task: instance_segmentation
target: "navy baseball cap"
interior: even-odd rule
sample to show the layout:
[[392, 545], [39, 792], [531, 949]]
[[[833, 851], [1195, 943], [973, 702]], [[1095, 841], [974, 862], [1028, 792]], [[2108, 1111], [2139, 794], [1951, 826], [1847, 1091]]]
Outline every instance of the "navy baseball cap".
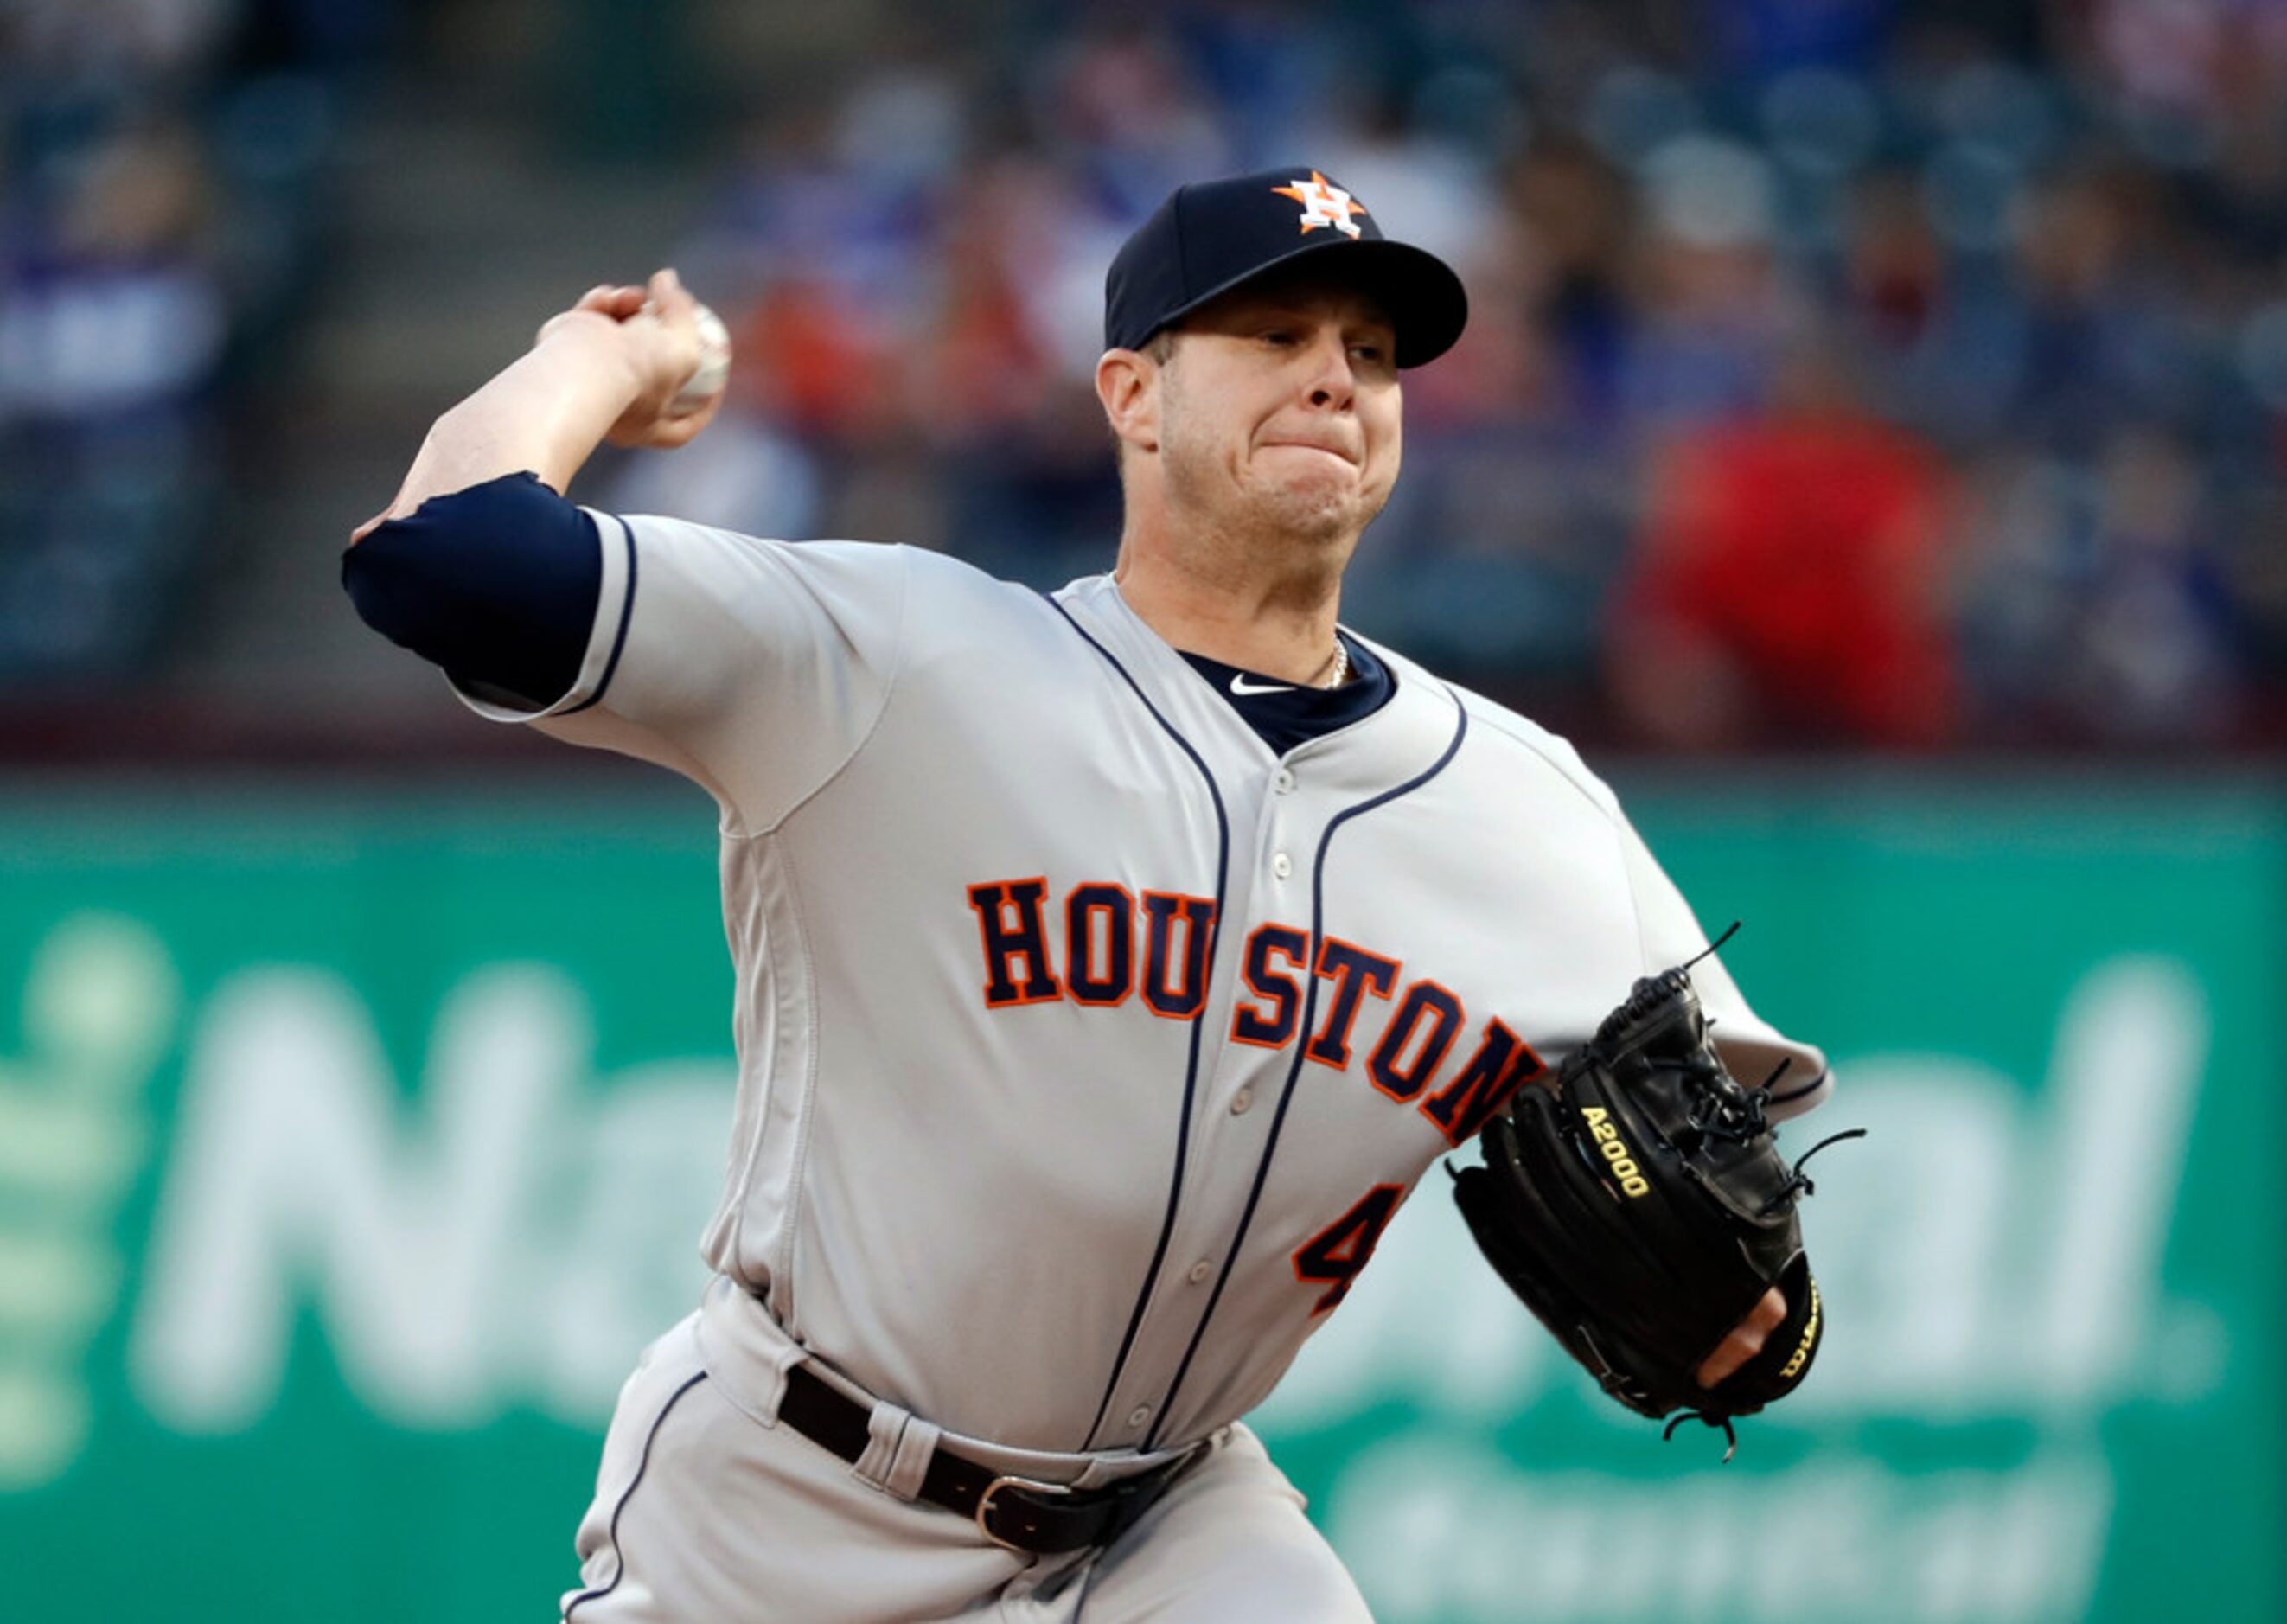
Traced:
[[1397, 329], [1395, 361], [1400, 368], [1418, 366], [1439, 357], [1459, 338], [1467, 321], [1467, 297], [1457, 274], [1439, 258], [1420, 249], [1389, 239], [1363, 204], [1320, 170], [1296, 167], [1182, 186], [1129, 237], [1114, 257], [1106, 280], [1104, 337], [1107, 348], [1139, 349], [1157, 333], [1209, 300], [1272, 269], [1306, 261], [1311, 268], [1356, 286], [1379, 301]]

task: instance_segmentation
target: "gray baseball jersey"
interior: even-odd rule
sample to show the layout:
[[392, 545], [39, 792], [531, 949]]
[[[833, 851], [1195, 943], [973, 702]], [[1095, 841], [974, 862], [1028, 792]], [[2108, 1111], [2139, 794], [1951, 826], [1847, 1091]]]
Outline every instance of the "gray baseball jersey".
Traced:
[[[703, 1245], [711, 1264], [764, 1299], [786, 1329], [867, 1386], [948, 1426], [1030, 1449], [1136, 1448], [1198, 1437], [1256, 1405], [1342, 1295], [1405, 1192], [1516, 1086], [1579, 1044], [1637, 977], [1698, 953], [1707, 939], [1604, 788], [1553, 735], [1383, 651], [1398, 691], [1377, 715], [1278, 758], [1100, 575], [1043, 598], [916, 548], [766, 543], [666, 519], [597, 517], [607, 568], [588, 664], [540, 726], [688, 772], [720, 802], [724, 921], [736, 965], [740, 1097], [725, 1198]], [[1757, 1081], [1793, 1056], [1783, 1115], [1818, 1099], [1826, 1061], [1758, 1021], [1717, 963], [1696, 972], [1736, 1073]]]
[[[1559, 739], [1381, 649], [1396, 692], [1368, 717], [1276, 756], [1215, 686], [1132, 613], [1108, 576], [1043, 597], [914, 548], [759, 541], [670, 519], [596, 515], [605, 561], [601, 604], [577, 685], [543, 713], [476, 709], [666, 764], [703, 784], [719, 803], [724, 925], [737, 970], [738, 1105], [725, 1191], [703, 1249], [786, 1337], [864, 1390], [951, 1432], [1026, 1452], [1155, 1452], [1210, 1435], [1260, 1402], [1344, 1295], [1421, 1173], [1468, 1139], [1509, 1092], [1560, 1063], [1640, 977], [1698, 954], [1706, 939], [1606, 788]], [[1693, 972], [1734, 1072], [1754, 1082], [1791, 1059], [1772, 1115], [1807, 1110], [1829, 1087], [1824, 1057], [1757, 1019], [1718, 961]]]

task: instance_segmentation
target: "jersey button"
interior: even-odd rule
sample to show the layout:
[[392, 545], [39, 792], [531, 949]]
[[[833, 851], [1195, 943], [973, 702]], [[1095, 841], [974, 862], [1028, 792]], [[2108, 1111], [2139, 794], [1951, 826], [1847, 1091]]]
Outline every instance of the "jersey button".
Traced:
[[1297, 780], [1294, 772], [1290, 769], [1281, 768], [1276, 776], [1275, 786], [1277, 793], [1283, 795], [1290, 793], [1295, 788]]
[[1132, 1429], [1141, 1429], [1149, 1422], [1151, 1413], [1149, 1406], [1138, 1406], [1129, 1413], [1127, 1418], [1127, 1425]]
[[1212, 1271], [1211, 1261], [1203, 1259], [1196, 1263], [1188, 1272], [1187, 1277], [1191, 1283], [1197, 1284], [1204, 1282]]
[[1274, 875], [1278, 879], [1284, 880], [1289, 877], [1292, 870], [1292, 864], [1286, 853], [1282, 852], [1274, 853], [1271, 863], [1271, 868]]
[[1230, 1108], [1233, 1115], [1243, 1115], [1251, 1105], [1252, 1096], [1250, 1088], [1241, 1087], [1233, 1097]]

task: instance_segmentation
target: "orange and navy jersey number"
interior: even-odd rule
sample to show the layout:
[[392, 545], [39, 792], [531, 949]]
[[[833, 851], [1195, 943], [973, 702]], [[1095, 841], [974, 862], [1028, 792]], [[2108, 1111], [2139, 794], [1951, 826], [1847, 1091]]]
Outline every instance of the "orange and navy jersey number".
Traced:
[[[1317, 1029], [1304, 1042], [1307, 1059], [1339, 1071], [1349, 1071], [1362, 1048], [1366, 1078], [1388, 1099], [1416, 1107], [1455, 1146], [1467, 1143], [1521, 1085], [1547, 1071], [1536, 1051], [1498, 1018], [1486, 1018], [1472, 1047], [1460, 1042], [1472, 1023], [1460, 996], [1432, 978], [1405, 981], [1403, 962], [1341, 939], [1326, 938], [1312, 964], [1306, 931], [1268, 923], [1250, 934], [1240, 964], [1246, 994], [1235, 1006], [1230, 1042], [1282, 1050], [1299, 1037], [1308, 975], [1323, 982]], [[1194, 1018], [1204, 1006], [1216, 904], [1208, 898], [1092, 883], [1076, 885], [1053, 907], [1044, 875], [969, 885], [966, 895], [977, 923], [985, 973], [981, 989], [985, 1008], [997, 1010], [1063, 1000], [1112, 1008], [1137, 994], [1153, 1014], [1176, 1019]], [[1370, 1048], [1358, 1030], [1368, 1007], [1389, 1012]]]
[[1405, 1194], [1404, 1187], [1392, 1183], [1377, 1185], [1341, 1216], [1294, 1251], [1292, 1261], [1297, 1279], [1306, 1284], [1324, 1284], [1328, 1287], [1312, 1305], [1312, 1316], [1326, 1313], [1341, 1303], [1370, 1257]]

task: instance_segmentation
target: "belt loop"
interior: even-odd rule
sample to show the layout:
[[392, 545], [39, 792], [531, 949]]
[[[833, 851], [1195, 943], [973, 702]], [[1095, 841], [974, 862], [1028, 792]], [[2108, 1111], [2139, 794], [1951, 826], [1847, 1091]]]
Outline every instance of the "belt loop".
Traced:
[[902, 1500], [912, 1501], [917, 1499], [943, 1430], [938, 1425], [918, 1417], [908, 1417], [902, 1430], [882, 1486]]
[[783, 1398], [787, 1374], [795, 1367], [808, 1361], [807, 1351], [798, 1343], [788, 1340], [772, 1351], [769, 1363], [778, 1397], [772, 1406], [773, 1414]]
[[786, 1396], [788, 1372], [808, 1357], [806, 1351], [782, 1331], [760, 1303], [727, 1276], [717, 1276], [708, 1288], [699, 1317], [698, 1335], [701, 1358], [708, 1374], [732, 1405], [762, 1426], [776, 1427]]
[[[875, 1400], [867, 1417], [868, 1442], [851, 1468], [858, 1477], [875, 1487], [890, 1492], [890, 1482], [899, 1452], [903, 1434], [913, 1418], [910, 1412], [883, 1400]], [[910, 1493], [900, 1498], [913, 1498]]]

